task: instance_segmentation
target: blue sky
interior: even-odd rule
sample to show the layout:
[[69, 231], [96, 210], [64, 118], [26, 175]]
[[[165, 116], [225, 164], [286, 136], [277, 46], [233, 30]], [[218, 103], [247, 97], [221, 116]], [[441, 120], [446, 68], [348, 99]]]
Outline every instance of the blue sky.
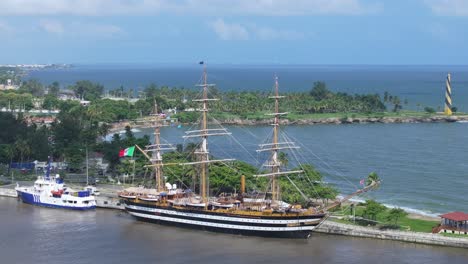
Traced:
[[260, 64], [268, 63], [299, 64], [468, 64], [468, 0], [0, 0], [0, 64], [13, 63], [190, 63], [203, 59], [211, 63]]

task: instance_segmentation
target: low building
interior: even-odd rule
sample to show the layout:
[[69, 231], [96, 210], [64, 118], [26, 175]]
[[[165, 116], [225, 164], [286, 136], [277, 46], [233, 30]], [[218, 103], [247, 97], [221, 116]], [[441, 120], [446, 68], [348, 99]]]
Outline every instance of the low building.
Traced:
[[434, 233], [443, 233], [462, 234], [467, 235], [468, 233], [468, 214], [461, 212], [453, 212], [441, 215], [440, 214], [441, 219], [441, 223], [439, 225], [435, 230], [434, 228]]
[[70, 100], [75, 100], [79, 101], [80, 99], [76, 96], [74, 91], [70, 90], [60, 90], [58, 96], [57, 96], [59, 100], [65, 100], [63, 101]]
[[14, 90], [18, 90], [19, 88], [20, 87], [16, 85], [12, 85], [6, 84], [8, 85], [2, 84], [0, 84], [0, 89], [1, 91]]

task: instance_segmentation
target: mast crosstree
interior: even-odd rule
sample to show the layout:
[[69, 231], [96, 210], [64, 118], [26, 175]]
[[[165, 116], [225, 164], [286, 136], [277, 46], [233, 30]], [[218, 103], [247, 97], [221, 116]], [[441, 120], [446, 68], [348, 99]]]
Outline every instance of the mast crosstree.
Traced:
[[196, 162], [190, 162], [180, 164], [182, 165], [200, 165], [200, 188], [199, 192], [203, 203], [207, 206], [209, 195], [209, 176], [208, 163], [232, 161], [235, 159], [228, 159], [210, 160], [208, 145], [208, 137], [215, 136], [232, 135], [225, 128], [213, 129], [208, 128], [208, 102], [219, 100], [215, 98], [208, 98], [209, 88], [215, 86], [214, 84], [207, 84], [207, 72], [205, 63], [201, 63], [203, 66], [203, 73], [202, 84], [198, 85], [202, 87], [202, 99], [194, 99], [193, 101], [202, 103], [202, 109], [198, 111], [202, 111], [202, 118], [199, 130], [193, 130], [185, 132], [187, 134], [183, 137], [184, 139], [201, 137], [201, 141], [198, 149], [193, 153], [198, 157]]
[[274, 116], [273, 129], [273, 136], [272, 143], [268, 144], [263, 144], [259, 145], [257, 152], [271, 151], [271, 155], [269, 160], [264, 166], [271, 168], [271, 172], [267, 173], [254, 175], [256, 177], [270, 177], [270, 188], [272, 196], [272, 201], [279, 201], [281, 198], [281, 192], [278, 177], [293, 174], [303, 173], [303, 170], [285, 171], [281, 171], [282, 164], [279, 160], [279, 150], [288, 149], [298, 149], [294, 142], [279, 142], [280, 116], [288, 114], [287, 112], [279, 112], [279, 100], [285, 96], [279, 96], [279, 85], [278, 78], [275, 74], [275, 85], [274, 96], [270, 96], [269, 98], [274, 99], [275, 103], [274, 109], [274, 113], [270, 113], [266, 115]]

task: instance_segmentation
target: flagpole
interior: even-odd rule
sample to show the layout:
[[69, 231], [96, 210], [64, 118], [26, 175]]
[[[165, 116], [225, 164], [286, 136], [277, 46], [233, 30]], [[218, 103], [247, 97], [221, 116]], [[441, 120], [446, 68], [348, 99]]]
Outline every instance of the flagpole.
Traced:
[[135, 160], [134, 156], [132, 156], [133, 165], [133, 169], [132, 182], [132, 186], [134, 184], [135, 170]]

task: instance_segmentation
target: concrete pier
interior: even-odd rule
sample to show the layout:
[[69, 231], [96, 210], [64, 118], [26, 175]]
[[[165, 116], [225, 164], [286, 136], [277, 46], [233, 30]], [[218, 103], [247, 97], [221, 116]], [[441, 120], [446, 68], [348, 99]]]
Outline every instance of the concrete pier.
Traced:
[[360, 237], [379, 239], [400, 241], [423, 244], [455, 247], [468, 248], [468, 238], [461, 238], [447, 237], [440, 234], [436, 234], [415, 232], [391, 230], [380, 230], [372, 228], [345, 224], [330, 221], [326, 221], [313, 231], [320, 233]]
[[17, 196], [17, 192], [13, 189], [15, 188], [8, 188], [2, 187], [4, 188], [0, 188], [0, 196], [9, 197], [11, 197], [16, 198]]
[[120, 210], [124, 210], [124, 205], [120, 203], [120, 199], [117, 197], [111, 197], [103, 195], [99, 195], [101, 196], [95, 196], [96, 200], [96, 206], [99, 208], [115, 209]]

